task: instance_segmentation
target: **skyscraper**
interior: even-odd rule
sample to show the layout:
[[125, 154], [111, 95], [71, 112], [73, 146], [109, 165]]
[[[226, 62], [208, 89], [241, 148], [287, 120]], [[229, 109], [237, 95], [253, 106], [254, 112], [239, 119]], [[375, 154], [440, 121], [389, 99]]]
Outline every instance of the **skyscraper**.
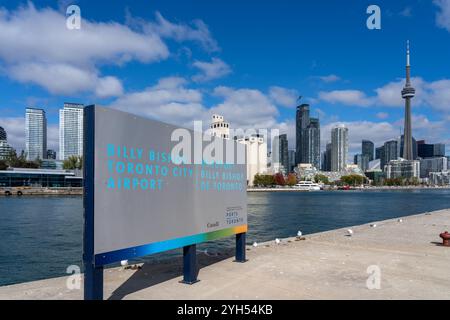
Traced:
[[392, 160], [396, 160], [399, 158], [398, 147], [398, 141], [396, 140], [391, 140], [384, 143], [384, 163], [386, 164], [390, 162]]
[[345, 125], [341, 124], [333, 128], [331, 132], [331, 171], [339, 172], [344, 170], [346, 166], [347, 162], [348, 152], [348, 129]]
[[405, 99], [405, 108], [404, 131], [404, 139], [403, 158], [406, 160], [414, 160], [413, 153], [412, 129], [411, 116], [411, 100], [415, 95], [415, 89], [411, 86], [410, 77], [410, 60], [409, 41], [407, 41], [406, 78], [406, 82], [405, 86], [402, 91], [402, 98]]
[[318, 118], [310, 118], [310, 106], [307, 104], [303, 104], [297, 107], [296, 118], [296, 163], [308, 163], [313, 164], [316, 168], [320, 168], [320, 123]]
[[84, 105], [73, 103], [64, 103], [64, 108], [60, 109], [59, 116], [60, 120], [59, 127], [59, 160], [65, 160], [71, 156], [83, 156], [83, 113]]
[[366, 140], [362, 140], [362, 154], [363, 156], [367, 156], [369, 160], [370, 161], [374, 160], [374, 144], [372, 141]]
[[7, 141], [7, 134], [3, 127], [0, 127], [0, 141]]
[[306, 128], [303, 131], [302, 137], [303, 141], [304, 151], [302, 158], [303, 163], [308, 163], [312, 164], [315, 168], [320, 169], [320, 126], [319, 119], [315, 118], [310, 118], [310, 121]]
[[285, 174], [289, 173], [289, 161], [288, 142], [286, 133], [275, 137], [272, 143], [272, 167], [275, 172], [281, 172]]
[[43, 109], [33, 108], [26, 108], [25, 121], [25, 150], [27, 155], [27, 159], [30, 160], [42, 159], [46, 158], [47, 144], [47, 123], [46, 114]]
[[7, 134], [5, 130], [1, 127], [0, 128], [0, 160], [5, 160], [9, 155], [13, 149], [12, 148], [7, 142]]
[[303, 153], [303, 138], [302, 140], [303, 133], [303, 129], [305, 129], [309, 123], [309, 105], [307, 104], [303, 104], [299, 106], [297, 106], [296, 117], [296, 163], [302, 163], [303, 161], [302, 157]]

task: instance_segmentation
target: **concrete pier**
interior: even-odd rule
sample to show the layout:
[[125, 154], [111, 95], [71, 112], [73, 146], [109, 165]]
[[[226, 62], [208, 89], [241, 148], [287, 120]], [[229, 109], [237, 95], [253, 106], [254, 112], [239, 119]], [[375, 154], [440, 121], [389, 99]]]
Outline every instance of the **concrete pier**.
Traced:
[[[439, 234], [446, 230], [450, 231], [450, 209], [401, 218], [401, 222], [397, 219], [375, 222], [376, 227], [369, 224], [310, 235], [301, 240], [295, 238], [284, 239], [277, 245], [274, 241], [247, 248], [248, 263], [232, 263], [231, 251], [224, 256], [209, 257], [199, 252], [200, 271], [198, 276], [201, 281], [191, 286], [180, 284], [182, 272], [180, 259], [152, 265], [144, 264], [140, 270], [128, 270], [117, 268], [105, 270], [105, 299], [378, 299], [450, 299], [450, 247], [443, 247]], [[63, 277], [9, 286], [0, 287], [0, 299], [82, 299], [82, 290], [68, 290], [66, 286], [67, 277]], [[371, 281], [375, 275], [366, 272], [380, 270], [380, 289], [373, 288], [377, 281]], [[347, 229], [353, 229], [353, 236], [347, 236]]]

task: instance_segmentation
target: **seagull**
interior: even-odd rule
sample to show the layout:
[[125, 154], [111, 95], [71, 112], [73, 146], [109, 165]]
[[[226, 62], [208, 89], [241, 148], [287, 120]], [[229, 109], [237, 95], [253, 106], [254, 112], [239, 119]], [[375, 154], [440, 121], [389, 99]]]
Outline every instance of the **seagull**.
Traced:
[[280, 239], [276, 238], [275, 241], [276, 244], [280, 244], [281, 240], [280, 242]]
[[350, 236], [354, 235], [353, 234], [353, 230], [352, 229], [348, 229], [347, 231], [347, 235]]
[[377, 226], [378, 225], [374, 224], [369, 225], [374, 228], [377, 227]]
[[302, 236], [302, 232], [300, 230], [299, 232], [298, 230], [297, 237], [301, 237]]
[[254, 242], [253, 245], [253, 247], [257, 247], [258, 246], [257, 242]]
[[120, 262], [122, 264], [120, 265], [124, 267], [128, 265], [128, 260], [123, 260]]
[[400, 223], [404, 221], [402, 219], [398, 219], [399, 224]]

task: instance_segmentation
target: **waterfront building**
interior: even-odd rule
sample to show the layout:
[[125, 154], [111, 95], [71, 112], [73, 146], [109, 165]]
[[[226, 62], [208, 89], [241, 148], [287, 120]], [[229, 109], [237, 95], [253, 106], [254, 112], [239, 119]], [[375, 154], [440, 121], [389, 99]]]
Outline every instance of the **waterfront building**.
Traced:
[[447, 171], [448, 165], [448, 161], [446, 157], [437, 157], [435, 158], [430, 158], [420, 159], [420, 177], [423, 178], [428, 178], [430, 173], [433, 172], [438, 172]]
[[377, 147], [375, 150], [375, 159], [379, 159], [381, 160], [384, 156], [384, 144], [383, 146]]
[[296, 164], [303, 163], [310, 163], [319, 169], [320, 165], [320, 122], [318, 118], [310, 118], [310, 106], [307, 104], [303, 104], [297, 107], [296, 116]]
[[77, 174], [73, 171], [59, 170], [33, 169], [15, 168], [7, 170], [0, 170], [0, 187], [25, 187], [23, 186], [32, 187], [83, 187], [82, 176]]
[[289, 172], [294, 172], [294, 168], [296, 164], [296, 160], [295, 156], [296, 154], [295, 150], [290, 150], [288, 151], [289, 165]]
[[369, 163], [369, 156], [366, 154], [358, 154], [354, 155], [354, 164], [356, 164], [364, 173], [367, 169], [368, 171]]
[[26, 108], [25, 119], [25, 151], [27, 155], [27, 159], [33, 161], [37, 159], [42, 159], [46, 158], [47, 144], [47, 120], [45, 111], [43, 109], [35, 108]]
[[8, 144], [6, 140], [0, 140], [0, 160], [6, 160], [10, 154], [13, 150], [13, 148]]
[[450, 185], [450, 171], [444, 171], [440, 172], [430, 172], [429, 177], [429, 184], [435, 185], [439, 185], [441, 186], [446, 185]]
[[415, 95], [415, 89], [412, 87], [410, 79], [410, 56], [409, 41], [407, 41], [406, 67], [406, 83], [401, 93], [404, 100], [405, 98], [405, 108], [404, 131], [404, 146], [402, 154], [403, 159], [408, 160], [414, 160], [413, 153], [413, 142], [412, 131], [411, 108], [411, 100]]
[[326, 144], [326, 148], [324, 152], [323, 151], [322, 162], [322, 171], [331, 171], [331, 156], [332, 146], [331, 142], [329, 142]]
[[399, 154], [398, 141], [396, 140], [391, 140], [384, 143], [384, 149], [383, 147], [384, 152], [384, 156], [382, 160], [383, 165], [389, 164], [388, 163], [392, 160], [396, 160], [399, 158]]
[[226, 122], [225, 121], [223, 116], [215, 114], [213, 114], [212, 117], [212, 121], [210, 125], [210, 128], [213, 136], [220, 137], [224, 139], [229, 139], [230, 137], [230, 124]]
[[242, 143], [246, 146], [247, 164], [247, 182], [248, 186], [253, 186], [254, 178], [256, 174], [263, 174], [267, 173], [268, 160], [267, 145], [265, 141], [263, 135], [255, 134], [248, 137], [235, 138], [238, 143]]
[[286, 175], [289, 173], [289, 163], [288, 142], [286, 133], [275, 137], [272, 143], [272, 168], [275, 173], [280, 172]]
[[5, 130], [1, 127], [0, 128], [0, 160], [5, 160], [10, 154], [13, 149], [7, 142], [7, 134]]
[[433, 144], [428, 144], [423, 140], [421, 140], [417, 142], [418, 156], [420, 158], [445, 157], [445, 144], [441, 143]]
[[83, 113], [84, 105], [75, 103], [64, 103], [64, 107], [59, 112], [59, 160], [65, 160], [72, 156], [83, 156]]
[[362, 155], [367, 157], [368, 159], [368, 161], [370, 161], [374, 160], [374, 144], [372, 141], [366, 140], [362, 140]]
[[43, 159], [41, 163], [40, 169], [44, 169], [63, 170], [63, 162], [62, 160], [48, 159]]
[[348, 153], [348, 129], [345, 125], [341, 124], [333, 128], [331, 132], [331, 171], [342, 171], [346, 168]]
[[309, 163], [313, 164], [316, 168], [320, 168], [320, 124], [319, 119], [315, 118], [310, 118], [310, 121], [308, 125], [304, 130], [302, 136], [304, 149], [302, 157], [302, 161], [305, 163]]
[[418, 178], [420, 177], [420, 162], [416, 160], [406, 160], [402, 158], [398, 158], [397, 160], [391, 160], [385, 167], [385, 174], [388, 179], [397, 178], [403, 178], [407, 179]]
[[0, 141], [7, 141], [7, 134], [3, 127], [0, 126]]
[[55, 151], [51, 149], [50, 149], [48, 150], [47, 151], [47, 157], [45, 158], [49, 159], [56, 160], [56, 151]]

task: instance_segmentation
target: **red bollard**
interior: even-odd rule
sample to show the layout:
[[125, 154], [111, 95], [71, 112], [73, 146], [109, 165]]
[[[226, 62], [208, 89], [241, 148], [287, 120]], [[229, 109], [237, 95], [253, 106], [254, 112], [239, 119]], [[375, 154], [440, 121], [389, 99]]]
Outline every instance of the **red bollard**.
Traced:
[[450, 233], [447, 232], [449, 231], [445, 231], [445, 232], [440, 234], [440, 236], [443, 240], [443, 246], [447, 246], [450, 247]]

